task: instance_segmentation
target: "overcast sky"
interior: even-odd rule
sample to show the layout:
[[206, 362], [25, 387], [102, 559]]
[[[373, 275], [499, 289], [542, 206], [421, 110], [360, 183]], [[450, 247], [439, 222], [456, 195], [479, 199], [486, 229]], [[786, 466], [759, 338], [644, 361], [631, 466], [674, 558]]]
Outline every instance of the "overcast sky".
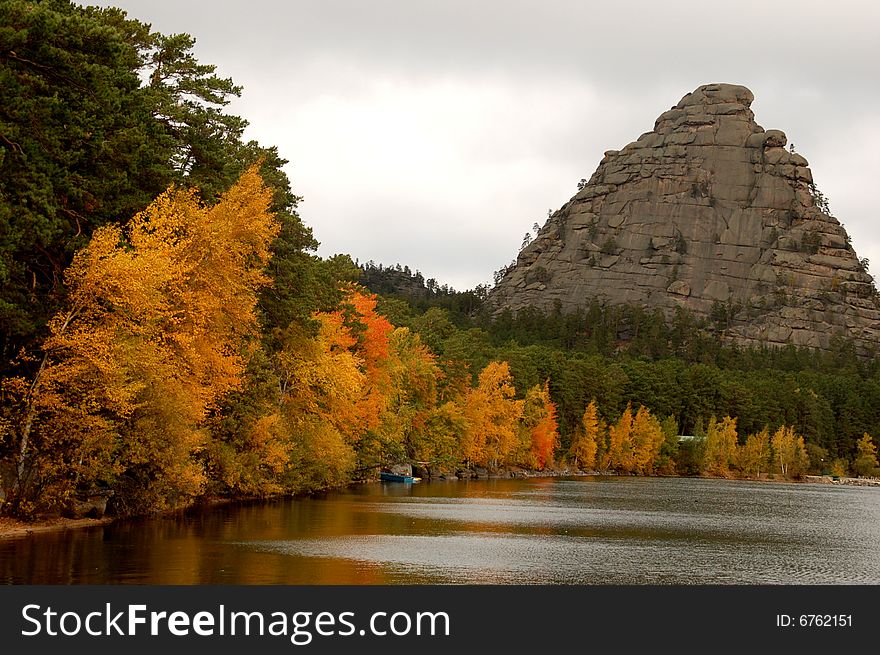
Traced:
[[781, 128], [810, 163], [815, 181], [850, 234], [856, 251], [880, 272], [880, 231], [876, 226], [877, 190], [880, 183], [880, 38], [880, 2], [847, 0], [659, 0], [576, 1], [572, 0], [260, 0], [238, 1], [119, 0], [100, 4], [118, 6], [164, 33], [186, 32], [197, 38], [196, 55], [245, 88], [231, 111], [251, 121], [246, 136], [280, 149], [296, 193], [305, 197], [300, 213], [321, 243], [320, 254], [346, 253], [363, 261], [406, 264], [461, 290], [490, 280], [493, 271], [514, 259], [525, 232], [574, 195], [578, 179], [591, 175], [606, 149], [618, 149], [652, 128], [657, 116], [699, 85], [716, 81], [744, 84], [754, 92], [756, 120], [765, 128]]

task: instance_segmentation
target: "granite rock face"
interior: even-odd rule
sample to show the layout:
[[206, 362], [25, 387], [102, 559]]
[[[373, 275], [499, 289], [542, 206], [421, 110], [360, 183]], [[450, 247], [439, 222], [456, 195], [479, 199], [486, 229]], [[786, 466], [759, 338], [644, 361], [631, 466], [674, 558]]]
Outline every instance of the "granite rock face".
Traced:
[[680, 306], [701, 317], [725, 316], [725, 336], [744, 345], [782, 344], [828, 349], [834, 336], [851, 339], [861, 354], [872, 353], [880, 343], [880, 305], [872, 280], [858, 259], [841, 224], [818, 206], [807, 159], [786, 149], [786, 135], [778, 130], [765, 130], [756, 123], [750, 106], [754, 96], [745, 86], [710, 84], [699, 87], [658, 118], [653, 129], [618, 151], [609, 149], [586, 185], [547, 221], [534, 240], [519, 253], [516, 263], [490, 293], [489, 304], [496, 311], [532, 306], [547, 309], [560, 302], [565, 312], [588, 305], [595, 299], [607, 304], [629, 304], [662, 309], [669, 316]]

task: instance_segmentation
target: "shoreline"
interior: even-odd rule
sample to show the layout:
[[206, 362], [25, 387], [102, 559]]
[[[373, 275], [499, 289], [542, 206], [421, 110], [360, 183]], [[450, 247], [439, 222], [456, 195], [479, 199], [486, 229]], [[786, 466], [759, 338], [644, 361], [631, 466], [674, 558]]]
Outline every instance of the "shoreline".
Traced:
[[[121, 520], [152, 518], [171, 515], [194, 510], [223, 506], [228, 504], [279, 500], [288, 498], [307, 497], [314, 494], [305, 493], [262, 498], [254, 497], [230, 498], [203, 498], [188, 507], [161, 513], [154, 516], [86, 518], [56, 518], [37, 520], [30, 522], [8, 517], [0, 517], [0, 540], [15, 539], [31, 536], [37, 534], [106, 526]], [[621, 476], [610, 472], [557, 470], [549, 471], [527, 471], [519, 470], [515, 474], [501, 475], [476, 476], [465, 478], [428, 478], [426, 482], [450, 482], [547, 477], [551, 478], [564, 477], [587, 477], [591, 476], [677, 478], [716, 480], [738, 480], [755, 482], [880, 487], [880, 478], [842, 478], [835, 480], [830, 476], [805, 476], [798, 480], [792, 480], [769, 478], [756, 478], [705, 476], [665, 476], [661, 475], [643, 476]], [[378, 482], [380, 480], [365, 480], [354, 482], [334, 490], [343, 489], [348, 486]], [[313, 493], [327, 492], [331, 490], [323, 489]]]
[[0, 540], [21, 538], [40, 533], [56, 532], [108, 525], [118, 519], [111, 517], [97, 519], [93, 518], [72, 519], [62, 518], [39, 520], [32, 522], [6, 517], [0, 517]]

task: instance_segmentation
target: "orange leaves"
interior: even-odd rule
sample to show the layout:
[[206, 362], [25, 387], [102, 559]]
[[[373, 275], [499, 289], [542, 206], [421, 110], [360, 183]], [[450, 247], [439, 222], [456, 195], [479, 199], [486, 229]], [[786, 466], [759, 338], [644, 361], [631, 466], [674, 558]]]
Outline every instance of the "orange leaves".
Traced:
[[374, 294], [369, 295], [353, 291], [348, 297], [346, 302], [350, 304], [353, 310], [349, 317], [354, 326], [354, 330], [358, 336], [357, 351], [363, 359], [368, 376], [377, 382], [385, 377], [385, 365], [389, 356], [389, 337], [394, 328], [388, 320], [375, 311], [377, 302]]
[[524, 402], [524, 407], [522, 421], [528, 433], [529, 443], [529, 454], [528, 463], [535, 468], [542, 469], [553, 462], [553, 454], [558, 442], [558, 425], [556, 419], [556, 405], [550, 400], [549, 387], [547, 383], [542, 386], [535, 385], [527, 392]]
[[309, 432], [321, 435], [322, 442], [329, 442], [328, 426], [350, 446], [355, 448], [366, 466], [399, 461], [407, 448], [414, 453], [414, 444], [428, 427], [430, 412], [436, 404], [436, 382], [439, 372], [433, 356], [417, 335], [404, 328], [395, 329], [387, 319], [376, 312], [376, 298], [351, 289], [340, 311], [314, 314], [318, 327], [318, 334], [312, 337], [294, 326], [289, 328], [276, 363], [282, 386], [282, 407], [287, 421], [292, 425], [309, 424]]
[[348, 405], [343, 413], [348, 425], [347, 434], [355, 442], [365, 430], [377, 429], [388, 406], [391, 390], [391, 379], [389, 349], [389, 336], [393, 329], [389, 321], [375, 311], [376, 299], [374, 295], [368, 295], [352, 290], [345, 300], [343, 309], [329, 313], [320, 313], [315, 315], [322, 325], [322, 338], [329, 338], [332, 330], [335, 342], [326, 344], [336, 351], [345, 351], [361, 372], [362, 377], [359, 383], [362, 387], [357, 393], [357, 398]]

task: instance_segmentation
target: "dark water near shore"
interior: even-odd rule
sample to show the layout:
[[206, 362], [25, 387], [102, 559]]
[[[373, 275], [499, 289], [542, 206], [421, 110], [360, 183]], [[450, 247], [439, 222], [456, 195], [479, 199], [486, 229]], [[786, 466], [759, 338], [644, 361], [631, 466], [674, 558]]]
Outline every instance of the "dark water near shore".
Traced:
[[667, 584], [739, 584], [880, 583], [880, 488], [692, 479], [586, 477], [406, 484], [368, 484], [314, 498], [218, 507], [175, 516], [0, 541], [0, 583], [313, 584], [456, 583]]

